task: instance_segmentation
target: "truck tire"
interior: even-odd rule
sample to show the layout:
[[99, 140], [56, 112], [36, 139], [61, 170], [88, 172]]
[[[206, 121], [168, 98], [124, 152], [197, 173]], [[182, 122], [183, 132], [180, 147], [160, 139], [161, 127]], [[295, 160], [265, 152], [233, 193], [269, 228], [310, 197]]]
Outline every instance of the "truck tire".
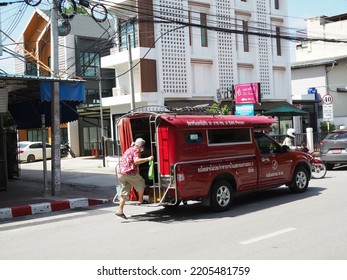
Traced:
[[307, 170], [302, 166], [299, 166], [295, 169], [291, 184], [289, 186], [290, 191], [294, 193], [301, 193], [305, 192], [308, 186], [309, 180], [309, 178]]
[[228, 210], [231, 206], [233, 198], [233, 193], [234, 193], [233, 189], [228, 181], [224, 180], [219, 180], [215, 182], [214, 182], [211, 189], [210, 194], [210, 208], [215, 211], [223, 211]]

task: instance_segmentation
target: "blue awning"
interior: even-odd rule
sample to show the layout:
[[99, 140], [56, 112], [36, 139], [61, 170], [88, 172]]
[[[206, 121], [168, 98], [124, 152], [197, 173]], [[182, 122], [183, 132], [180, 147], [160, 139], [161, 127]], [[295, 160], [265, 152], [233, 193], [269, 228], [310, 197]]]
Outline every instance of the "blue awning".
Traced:
[[85, 81], [74, 79], [63, 79], [47, 76], [10, 75], [8, 74], [5, 75], [0, 73], [0, 81], [10, 81], [8, 88], [8, 109], [16, 123], [17, 127], [20, 129], [24, 129], [41, 128], [41, 116], [43, 113], [46, 117], [45, 122], [46, 126], [51, 126], [51, 94], [52, 82], [59, 82], [60, 98], [60, 123], [65, 123], [77, 120], [80, 117], [77, 111], [77, 107], [85, 98]]
[[[83, 82], [64, 82], [60, 81], [59, 84], [60, 100], [65, 101], [76, 101], [83, 102], [85, 99], [85, 83]], [[42, 102], [46, 101], [51, 102], [52, 82], [48, 81], [40, 81], [40, 86], [41, 100]]]
[[[8, 109], [16, 123], [18, 129], [26, 129], [41, 128], [41, 114], [45, 114], [45, 123], [46, 127], [51, 126], [51, 102], [42, 102], [38, 100], [29, 101], [15, 104], [10, 104]], [[60, 122], [61, 124], [77, 120], [79, 116], [77, 112], [77, 106], [81, 103], [78, 101], [60, 101]]]

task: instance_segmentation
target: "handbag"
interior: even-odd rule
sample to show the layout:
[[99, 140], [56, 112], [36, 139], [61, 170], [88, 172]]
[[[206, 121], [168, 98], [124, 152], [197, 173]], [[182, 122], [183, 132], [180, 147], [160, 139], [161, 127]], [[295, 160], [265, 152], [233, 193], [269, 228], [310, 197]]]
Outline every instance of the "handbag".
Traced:
[[154, 164], [153, 160], [150, 160], [149, 162], [148, 177], [149, 180], [153, 180], [154, 178]]

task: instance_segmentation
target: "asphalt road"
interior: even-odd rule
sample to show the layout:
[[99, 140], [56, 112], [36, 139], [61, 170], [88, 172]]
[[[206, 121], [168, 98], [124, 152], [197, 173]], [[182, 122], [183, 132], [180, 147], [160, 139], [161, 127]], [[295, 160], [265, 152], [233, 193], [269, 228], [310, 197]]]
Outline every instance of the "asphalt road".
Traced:
[[67, 211], [19, 218], [0, 224], [0, 260], [54, 260], [58, 259], [67, 260], [149, 260], [153, 259], [168, 260], [201, 260], [205, 259], [224, 260], [346, 260], [347, 256], [347, 200], [347, 170], [328, 171], [325, 179], [311, 180], [309, 188], [304, 194], [293, 194], [285, 187], [239, 196], [235, 201], [234, 205], [228, 212], [214, 213], [197, 203], [193, 203], [170, 210], [159, 207], [126, 205], [125, 212], [130, 218], [127, 222], [115, 216], [115, 205], [105, 205], [90, 209]]

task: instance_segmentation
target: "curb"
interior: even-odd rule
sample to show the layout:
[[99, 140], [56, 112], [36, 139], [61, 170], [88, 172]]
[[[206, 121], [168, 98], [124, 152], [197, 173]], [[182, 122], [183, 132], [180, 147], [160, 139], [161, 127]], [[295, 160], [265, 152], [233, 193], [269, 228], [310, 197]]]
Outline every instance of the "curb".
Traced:
[[78, 208], [84, 208], [99, 205], [111, 202], [107, 199], [98, 199], [78, 198], [75, 199], [71, 199], [60, 201], [56, 201], [34, 204], [32, 204], [21, 206], [9, 208], [0, 208], [0, 221], [6, 219], [10, 219], [16, 217], [45, 213]]

